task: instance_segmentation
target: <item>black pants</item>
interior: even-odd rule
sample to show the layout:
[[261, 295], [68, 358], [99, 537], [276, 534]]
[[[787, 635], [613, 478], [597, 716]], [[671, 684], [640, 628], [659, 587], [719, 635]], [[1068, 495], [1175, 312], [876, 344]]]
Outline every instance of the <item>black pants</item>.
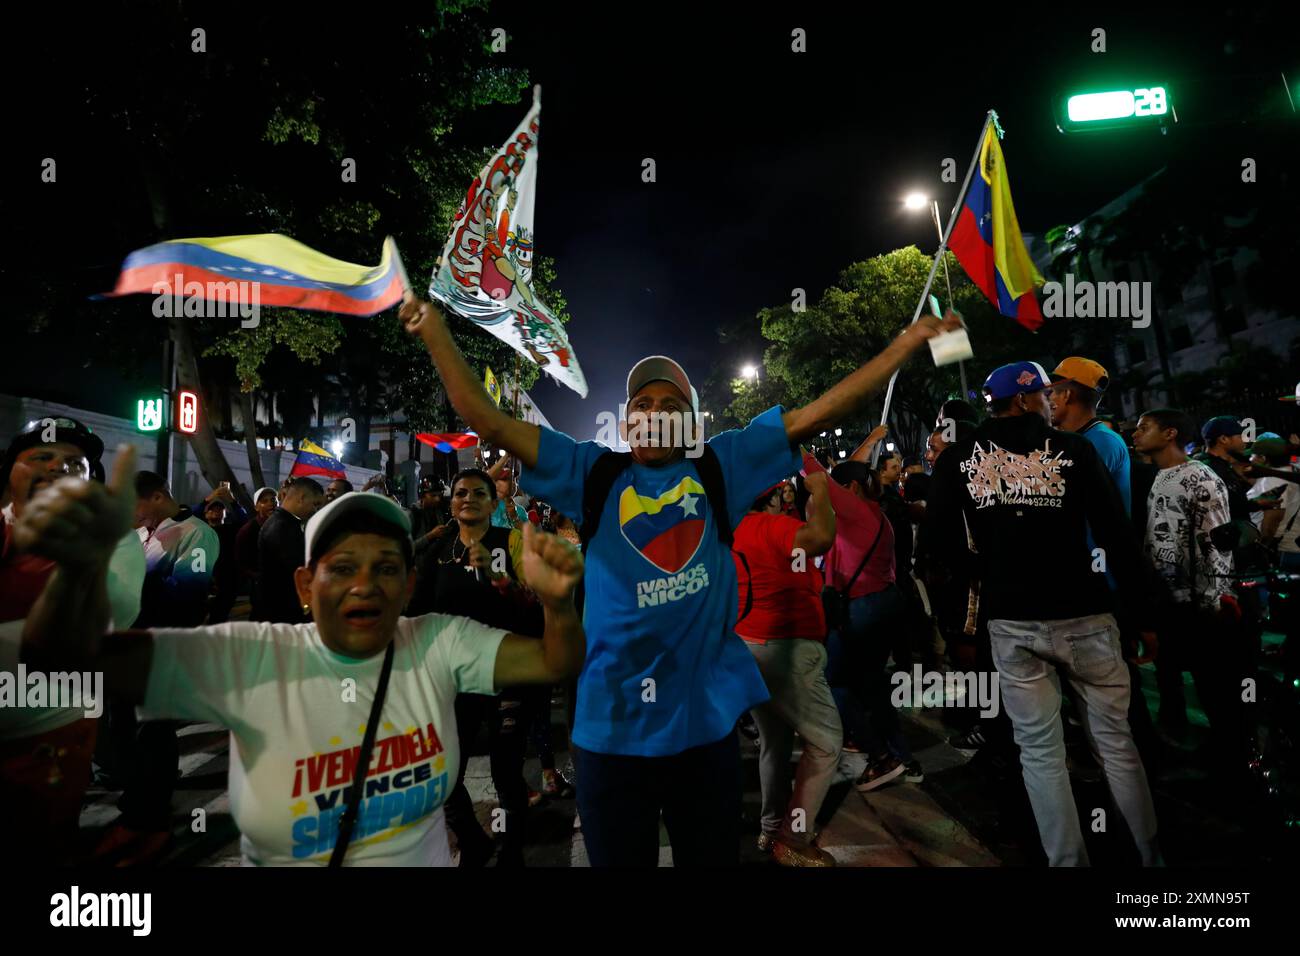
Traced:
[[478, 822], [464, 780], [472, 748], [480, 729], [486, 724], [489, 737], [489, 754], [492, 779], [504, 817], [500, 840], [501, 850], [497, 865], [522, 865], [528, 792], [523, 776], [523, 767], [532, 713], [517, 689], [509, 688], [499, 696], [459, 694], [455, 704], [460, 754], [458, 782], [445, 804], [446, 823], [456, 836], [462, 854], [468, 858], [487, 855], [491, 842]]
[[1241, 698], [1248, 656], [1244, 651], [1240, 628], [1220, 618], [1216, 613], [1186, 605], [1176, 605], [1167, 609], [1164, 616], [1166, 627], [1159, 632], [1160, 649], [1157, 661], [1157, 679], [1160, 692], [1160, 722], [1176, 729], [1187, 724], [1183, 679], [1184, 672], [1191, 672], [1200, 703], [1206, 714], [1211, 730], [1211, 758], [1225, 767], [1243, 766], [1246, 749], [1245, 708]]
[[108, 748], [106, 763], [124, 787], [118, 806], [122, 815], [119, 823], [135, 831], [160, 831], [170, 829], [172, 798], [175, 790], [179, 763], [179, 743], [176, 731], [180, 724], [172, 721], [152, 720], [141, 723], [137, 720], [135, 706], [118, 700], [110, 700], [106, 709], [108, 732], [101, 735], [101, 746]]
[[674, 867], [733, 867], [738, 865], [742, 798], [740, 784], [740, 750], [734, 730], [720, 740], [668, 756], [652, 757], [601, 754], [572, 747], [578, 777], [577, 798], [586, 849], [593, 867], [653, 867], [658, 865], [660, 815], [670, 838]]

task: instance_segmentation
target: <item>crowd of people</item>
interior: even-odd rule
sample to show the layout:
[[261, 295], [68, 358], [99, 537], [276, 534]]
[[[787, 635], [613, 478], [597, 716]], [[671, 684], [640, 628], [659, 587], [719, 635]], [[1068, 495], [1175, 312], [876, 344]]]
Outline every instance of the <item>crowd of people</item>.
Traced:
[[[694, 447], [668, 424], [699, 416], [698, 396], [683, 368], [665, 356], [643, 358], [627, 376], [627, 453], [511, 418], [487, 396], [432, 304], [408, 297], [399, 317], [427, 348], [455, 409], [483, 440], [505, 451], [495, 464], [419, 481], [416, 506], [402, 509], [378, 479], [357, 492], [348, 481], [294, 477], [252, 495], [249, 515], [225, 484], [189, 507], [124, 447], [105, 477], [102, 440], [76, 420], [35, 421], [11, 439], [3, 461], [4, 549], [0, 556], [0, 668], [103, 672], [109, 700], [97, 719], [71, 706], [0, 710], [0, 791], [15, 812], [4, 837], [21, 857], [78, 859], [78, 811], [93, 777], [121, 792], [121, 817], [100, 839], [92, 858], [123, 863], [156, 860], [170, 838], [180, 721], [213, 722], [231, 730], [230, 800], [247, 861], [260, 864], [449, 864], [451, 831], [463, 865], [523, 865], [530, 807], [547, 796], [573, 796], [592, 865], [656, 865], [662, 820], [676, 866], [737, 863], [741, 808], [739, 723], [748, 721], [759, 744], [762, 850], [783, 866], [834, 866], [817, 839], [817, 817], [846, 750], [865, 755], [858, 791], [925, 780], [890, 692], [894, 671], [996, 673], [1001, 703], [987, 719], [958, 706], [952, 746], [990, 757], [1003, 810], [1027, 809], [1051, 865], [1088, 865], [1065, 743], [1077, 725], [1144, 865], [1163, 863], [1150, 784], [1165, 745], [1189, 732], [1182, 673], [1190, 672], [1212, 733], [1205, 760], [1225, 794], [1240, 793], [1252, 753], [1252, 717], [1240, 689], [1259, 663], [1270, 592], [1257, 584], [1268, 569], [1300, 573], [1298, 440], [1262, 433], [1247, 447], [1243, 422], [1220, 415], [1200, 427], [1175, 409], [1147, 410], [1130, 429], [1098, 417], [1107, 371], [1089, 358], [1066, 357], [1050, 375], [1034, 361], [1000, 366], [985, 379], [983, 411], [960, 399], [943, 403], [921, 455], [882, 445], [884, 426], [838, 461], [800, 447], [852, 416], [919, 347], [960, 320], [925, 316], [872, 360], [804, 408], [776, 408]], [[467, 760], [483, 730], [502, 817], [487, 836], [464, 783]], [[551, 711], [563, 698], [573, 773], [556, 769]], [[1155, 661], [1161, 708], [1153, 721], [1140, 690], [1140, 664]], [[543, 766], [538, 791], [523, 776], [530, 744]]]

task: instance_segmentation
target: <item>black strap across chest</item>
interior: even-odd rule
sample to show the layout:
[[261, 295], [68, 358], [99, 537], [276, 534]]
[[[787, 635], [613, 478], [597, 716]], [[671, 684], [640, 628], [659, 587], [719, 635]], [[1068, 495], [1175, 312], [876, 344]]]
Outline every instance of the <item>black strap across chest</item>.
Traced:
[[393, 663], [396, 639], [395, 635], [387, 647], [378, 684], [367, 723], [355, 770], [346, 808], [340, 819], [337, 839], [328, 864], [330, 868], [341, 867], [358, 815], [366, 777]]

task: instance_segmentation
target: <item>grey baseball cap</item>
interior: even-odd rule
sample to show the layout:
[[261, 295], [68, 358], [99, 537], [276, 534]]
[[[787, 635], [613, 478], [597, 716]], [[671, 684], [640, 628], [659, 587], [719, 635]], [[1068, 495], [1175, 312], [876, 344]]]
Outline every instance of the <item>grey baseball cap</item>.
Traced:
[[665, 381], [674, 385], [689, 402], [694, 413], [698, 414], [698, 396], [687, 375], [680, 365], [670, 358], [662, 355], [652, 355], [644, 358], [635, 364], [628, 375], [627, 384], [627, 396], [630, 401], [642, 388], [653, 381]]

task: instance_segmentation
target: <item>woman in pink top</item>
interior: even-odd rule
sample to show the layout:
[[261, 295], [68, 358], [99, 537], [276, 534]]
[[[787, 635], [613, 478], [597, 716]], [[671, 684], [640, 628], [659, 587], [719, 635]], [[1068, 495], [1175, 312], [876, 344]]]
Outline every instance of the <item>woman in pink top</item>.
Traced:
[[868, 764], [855, 785], [861, 792], [870, 791], [902, 776], [910, 783], [923, 781], [923, 773], [903, 738], [897, 713], [890, 701], [890, 686], [886, 666], [897, 628], [904, 626], [906, 603], [896, 584], [894, 537], [896, 532], [879, 507], [880, 486], [874, 471], [865, 463], [848, 460], [832, 471], [831, 498], [837, 517], [837, 541], [824, 561], [825, 585], [847, 595], [845, 621], [828, 621], [828, 677], [846, 731], [868, 755]]

